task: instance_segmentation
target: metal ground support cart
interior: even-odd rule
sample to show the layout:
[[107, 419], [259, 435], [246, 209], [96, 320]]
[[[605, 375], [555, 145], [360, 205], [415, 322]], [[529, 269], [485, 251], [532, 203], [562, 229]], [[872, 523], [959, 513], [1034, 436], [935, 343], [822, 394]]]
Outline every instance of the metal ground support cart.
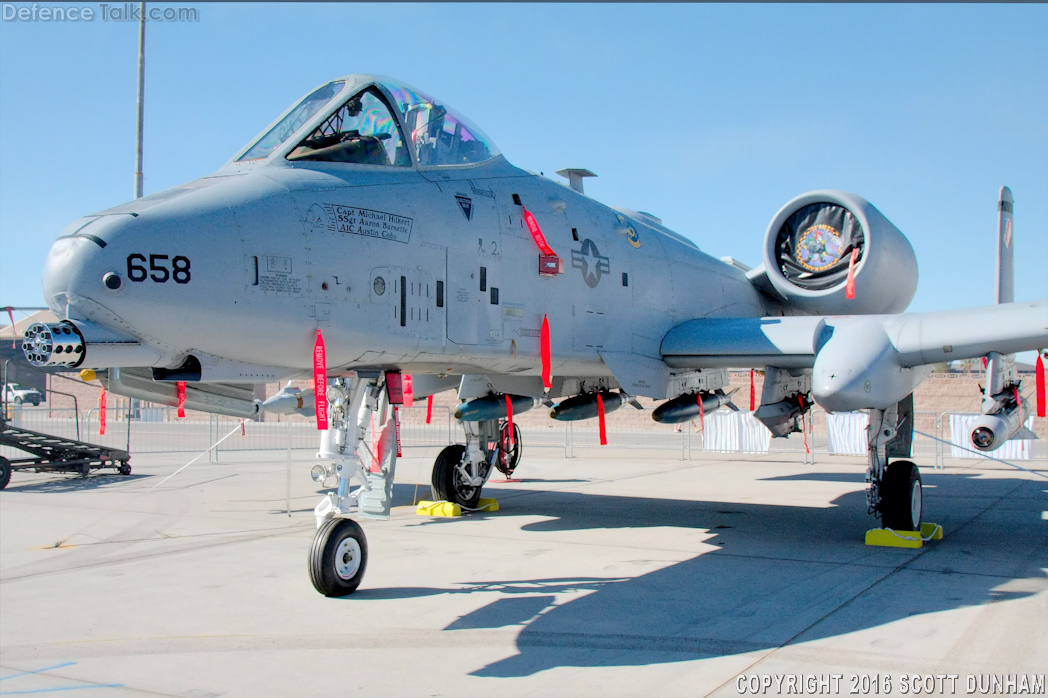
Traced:
[[35, 457], [9, 460], [0, 455], [0, 489], [5, 488], [10, 480], [12, 471], [31, 469], [37, 472], [54, 472], [75, 473], [86, 476], [90, 471], [103, 468], [113, 468], [123, 475], [131, 474], [130, 456], [127, 451], [41, 433], [15, 426], [8, 422], [4, 414], [0, 411], [0, 445], [10, 446], [31, 454]]
[[[73, 399], [78, 439], [60, 437], [23, 428], [9, 421], [7, 401], [0, 401], [0, 446], [9, 446], [33, 455], [35, 457], [11, 459], [0, 456], [0, 489], [4, 489], [9, 482], [13, 471], [31, 469], [36, 472], [53, 472], [74, 473], [86, 476], [90, 471], [105, 468], [113, 468], [123, 475], [129, 475], [131, 471], [129, 451], [80, 441], [80, 422], [76, 396], [52, 389], [48, 392], [65, 395]], [[3, 366], [4, 381], [9, 374], [9, 360]]]

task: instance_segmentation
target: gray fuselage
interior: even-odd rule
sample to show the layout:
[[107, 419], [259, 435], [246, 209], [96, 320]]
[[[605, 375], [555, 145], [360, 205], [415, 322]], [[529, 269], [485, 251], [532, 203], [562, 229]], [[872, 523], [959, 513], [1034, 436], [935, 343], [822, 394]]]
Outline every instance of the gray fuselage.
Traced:
[[[44, 293], [56, 311], [129, 333], [162, 353], [158, 366], [175, 366], [189, 353], [296, 372], [309, 368], [316, 328], [323, 330], [329, 368], [394, 367], [416, 373], [538, 373], [539, 333], [544, 315], [549, 319], [554, 373], [558, 375], [610, 376], [597, 352], [625, 352], [658, 359], [661, 340], [674, 325], [696, 318], [759, 316], [768, 310], [741, 270], [702, 253], [694, 244], [642, 214], [618, 212], [560, 184], [511, 166], [502, 156], [476, 166], [426, 170], [321, 162], [294, 163], [278, 159], [228, 165], [213, 175], [109, 210], [70, 225], [53, 247], [45, 270]], [[563, 260], [563, 274], [539, 275], [539, 251], [522, 218], [525, 207], [533, 214], [550, 246]], [[120, 289], [107, 288], [102, 278], [111, 271], [124, 278]], [[241, 377], [272, 380], [280, 370]]]

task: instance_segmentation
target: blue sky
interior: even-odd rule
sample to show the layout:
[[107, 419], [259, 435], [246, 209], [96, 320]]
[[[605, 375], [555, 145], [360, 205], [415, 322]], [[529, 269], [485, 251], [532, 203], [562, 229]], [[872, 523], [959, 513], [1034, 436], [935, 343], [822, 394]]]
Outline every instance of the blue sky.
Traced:
[[[910, 238], [919, 259], [921, 281], [910, 309], [918, 312], [993, 303], [996, 197], [1002, 183], [1015, 191], [1016, 300], [1048, 298], [1048, 5], [914, 5], [354, 4], [188, 4], [201, 12], [198, 23], [155, 23], [148, 26], [145, 187], [148, 194], [206, 174], [217, 168], [293, 101], [321, 82], [346, 73], [371, 72], [397, 77], [442, 99], [483, 127], [513, 164], [549, 175], [564, 167], [588, 167], [600, 176], [586, 182], [587, 193], [604, 203], [649, 211], [711, 253], [757, 265], [768, 222], [788, 199], [811, 189], [838, 187], [868, 198]], [[61, 228], [72, 219], [131, 199], [134, 150], [136, 23], [0, 23], [0, 305], [43, 305], [39, 276], [47, 250]]]

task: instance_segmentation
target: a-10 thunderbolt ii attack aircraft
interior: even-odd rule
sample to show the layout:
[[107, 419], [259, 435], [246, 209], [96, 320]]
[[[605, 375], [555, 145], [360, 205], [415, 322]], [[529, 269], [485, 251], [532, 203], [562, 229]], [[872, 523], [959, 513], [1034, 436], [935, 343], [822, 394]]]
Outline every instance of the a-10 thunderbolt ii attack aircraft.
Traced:
[[[28, 328], [23, 349], [33, 365], [106, 369], [107, 387], [117, 394], [238, 416], [254, 416], [260, 408], [317, 415], [321, 444], [313, 478], [339, 484], [316, 508], [318, 529], [308, 561], [313, 584], [324, 595], [348, 595], [359, 585], [368, 560], [364, 533], [347, 515], [389, 516], [395, 461], [394, 416], [403, 374], [412, 374], [416, 398], [457, 387], [466, 444], [448, 446], [436, 459], [431, 479], [435, 497], [471, 506], [495, 467], [510, 468], [516, 441], [507, 417], [543, 402], [557, 419], [596, 418], [641, 396], [667, 401], [653, 413], [664, 422], [682, 422], [726, 404], [727, 367], [763, 369], [766, 379], [757, 416], [777, 437], [789, 434], [814, 401], [829, 411], [869, 410], [868, 504], [888, 528], [917, 530], [922, 511], [921, 478], [909, 456], [913, 391], [937, 361], [989, 356], [989, 380], [974, 444], [989, 451], [1018, 432], [1027, 410], [1008, 354], [1048, 346], [1048, 301], [1012, 303], [1010, 265], [1001, 278], [1000, 305], [946, 312], [902, 314], [915, 293], [918, 275], [914, 252], [904, 235], [867, 201], [853, 194], [826, 190], [800, 195], [774, 215], [766, 235], [763, 264], [755, 268], [713, 258], [649, 214], [605, 206], [583, 195], [584, 170], [565, 170], [570, 187], [512, 166], [478, 127], [436, 99], [392, 79], [352, 74], [310, 92], [214, 174], [77, 220], [65, 229], [50, 251], [43, 275], [44, 297], [62, 322]], [[251, 384], [319, 375], [319, 398], [289, 387], [262, 406], [252, 399]], [[1011, 193], [1000, 204], [1008, 254], [1011, 246]], [[375, 414], [382, 426], [374, 449], [362, 437]]]

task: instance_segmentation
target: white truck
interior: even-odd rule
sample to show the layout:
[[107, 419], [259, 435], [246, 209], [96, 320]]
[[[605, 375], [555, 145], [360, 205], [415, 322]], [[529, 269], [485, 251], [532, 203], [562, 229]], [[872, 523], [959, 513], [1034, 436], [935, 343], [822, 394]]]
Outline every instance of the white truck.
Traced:
[[35, 389], [26, 387], [15, 383], [11, 383], [4, 386], [4, 402], [8, 404], [20, 405], [25, 403], [29, 403], [35, 406], [39, 405], [43, 397], [41, 393]]

